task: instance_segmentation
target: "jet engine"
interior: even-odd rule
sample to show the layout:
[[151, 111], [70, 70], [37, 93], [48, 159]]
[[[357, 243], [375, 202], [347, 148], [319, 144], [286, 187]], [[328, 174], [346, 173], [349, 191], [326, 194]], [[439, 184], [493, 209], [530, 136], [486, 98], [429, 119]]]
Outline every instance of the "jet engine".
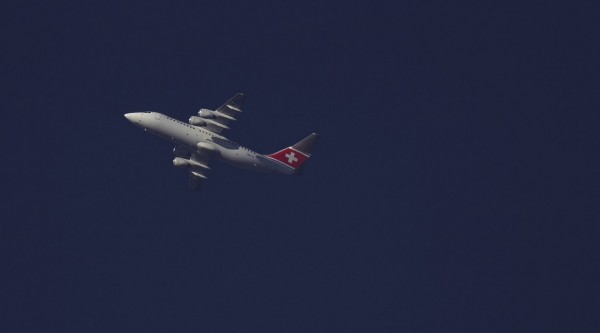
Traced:
[[216, 118], [216, 116], [214, 112], [210, 110], [206, 109], [201, 109], [198, 113], [199, 117], [207, 119], [212, 119]]
[[186, 159], [178, 157], [175, 157], [173, 160], [173, 165], [176, 167], [186, 167], [189, 165], [189, 161]]
[[198, 161], [183, 158], [179, 157], [175, 157], [173, 160], [173, 165], [177, 167], [191, 167], [195, 169], [197, 171], [199, 168], [207, 170], [211, 168], [207, 165]]
[[189, 123], [192, 125], [197, 126], [204, 126], [208, 123], [199, 117], [195, 116], [191, 116], [189, 119]]

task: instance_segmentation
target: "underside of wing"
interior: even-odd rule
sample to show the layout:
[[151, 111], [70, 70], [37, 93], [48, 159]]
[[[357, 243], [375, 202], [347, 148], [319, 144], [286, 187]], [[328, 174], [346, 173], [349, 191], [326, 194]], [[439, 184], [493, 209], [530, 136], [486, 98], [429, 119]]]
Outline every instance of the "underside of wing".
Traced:
[[224, 130], [229, 129], [228, 123], [235, 120], [238, 113], [242, 112], [242, 107], [245, 100], [245, 95], [241, 93], [238, 93], [221, 106], [215, 110], [201, 109], [198, 113], [198, 117], [192, 117], [191, 122], [195, 125], [199, 125], [215, 133], [220, 133]]
[[238, 93], [215, 111], [223, 115], [233, 118], [237, 113], [242, 112], [242, 108], [246, 97], [243, 93]]
[[176, 156], [173, 161], [174, 166], [187, 168], [189, 172], [189, 183], [191, 188], [197, 189], [204, 180], [207, 179], [206, 174], [210, 167], [208, 166], [209, 156], [201, 152], [190, 152], [186, 149], [182, 147], [177, 147], [173, 149]]
[[196, 175], [194, 172], [190, 171], [189, 174], [189, 187], [192, 189], [198, 189], [202, 186], [201, 185], [206, 177]]
[[210, 168], [208, 164], [209, 157], [205, 154], [196, 152], [191, 154], [190, 157], [191, 164], [189, 168], [189, 173], [190, 187], [194, 189], [198, 189], [203, 181], [207, 179], [206, 174]]

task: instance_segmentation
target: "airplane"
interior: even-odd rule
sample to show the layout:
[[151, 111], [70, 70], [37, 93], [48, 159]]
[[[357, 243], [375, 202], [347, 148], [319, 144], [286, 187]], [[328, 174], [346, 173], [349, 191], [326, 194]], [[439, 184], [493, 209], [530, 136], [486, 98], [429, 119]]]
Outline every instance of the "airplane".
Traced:
[[293, 145], [271, 154], [261, 154], [240, 145], [224, 137], [221, 133], [229, 128], [228, 123], [235, 120], [235, 116], [242, 112], [242, 106], [245, 100], [245, 94], [238, 93], [215, 111], [201, 108], [197, 116], [191, 116], [186, 123], [157, 112], [142, 112], [128, 113], [124, 115], [129, 121], [150, 133], [172, 142], [176, 145], [173, 150], [175, 157], [172, 162], [175, 167], [185, 168], [189, 169], [189, 183], [191, 188], [197, 189], [206, 178], [206, 172], [210, 170], [209, 161], [213, 159], [218, 159], [240, 168], [254, 171], [289, 175], [298, 174], [311, 155], [311, 151], [319, 137], [315, 132]]

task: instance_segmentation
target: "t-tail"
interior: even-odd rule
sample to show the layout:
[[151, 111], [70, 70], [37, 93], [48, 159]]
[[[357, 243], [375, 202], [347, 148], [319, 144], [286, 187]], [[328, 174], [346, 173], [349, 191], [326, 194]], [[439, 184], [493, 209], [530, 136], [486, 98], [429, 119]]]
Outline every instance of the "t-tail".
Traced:
[[264, 155], [270, 158], [278, 161], [284, 164], [293, 168], [295, 173], [299, 173], [301, 170], [305, 162], [310, 158], [312, 149], [320, 137], [315, 133], [313, 133], [308, 136], [299, 142], [292, 146], [281, 150], [273, 154]]

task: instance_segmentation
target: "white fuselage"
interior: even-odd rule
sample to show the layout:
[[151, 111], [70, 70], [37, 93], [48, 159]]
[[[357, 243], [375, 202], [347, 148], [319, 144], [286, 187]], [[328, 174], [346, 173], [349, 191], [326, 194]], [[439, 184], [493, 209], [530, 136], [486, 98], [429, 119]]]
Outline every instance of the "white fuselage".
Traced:
[[290, 174], [294, 174], [294, 169], [278, 161], [253, 151], [225, 138], [219, 134], [206, 130], [201, 127], [192, 125], [172, 118], [163, 114], [155, 112], [138, 112], [125, 115], [129, 120], [149, 132], [172, 142], [176, 145], [183, 147], [191, 152], [198, 152], [204, 154], [208, 154], [213, 158], [220, 159], [234, 166], [255, 171], [277, 173]]

